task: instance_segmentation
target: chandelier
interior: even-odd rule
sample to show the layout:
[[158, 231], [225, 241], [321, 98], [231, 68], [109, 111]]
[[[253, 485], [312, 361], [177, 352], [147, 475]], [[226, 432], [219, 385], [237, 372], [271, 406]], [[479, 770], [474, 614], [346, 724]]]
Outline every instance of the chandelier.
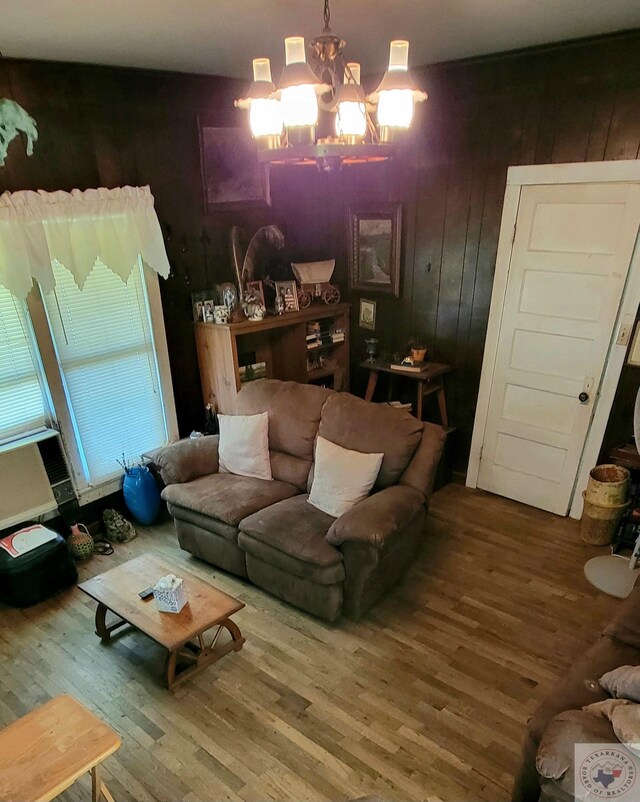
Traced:
[[258, 149], [258, 157], [261, 162], [273, 164], [316, 164], [321, 171], [339, 170], [342, 164], [385, 160], [391, 157], [411, 126], [416, 103], [426, 100], [428, 94], [416, 88], [408, 69], [408, 41], [391, 40], [388, 69], [378, 87], [367, 96], [360, 83], [360, 63], [344, 61], [343, 52], [346, 42], [331, 32], [329, 0], [324, 0], [324, 27], [322, 33], [312, 40], [307, 51], [304, 38], [299, 36], [285, 38], [285, 64], [277, 86], [272, 80], [269, 58], [253, 59], [253, 81], [245, 97], [235, 100], [236, 107], [249, 111], [249, 124]]

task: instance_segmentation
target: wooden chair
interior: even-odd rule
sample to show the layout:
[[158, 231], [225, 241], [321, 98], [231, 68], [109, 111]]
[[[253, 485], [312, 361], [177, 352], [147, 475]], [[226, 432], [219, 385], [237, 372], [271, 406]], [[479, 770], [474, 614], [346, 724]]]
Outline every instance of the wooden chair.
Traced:
[[92, 781], [92, 802], [99, 802], [102, 796], [108, 802], [115, 801], [101, 778], [101, 762], [117, 750], [121, 743], [120, 737], [85, 707], [67, 694], [56, 697], [0, 731], [0, 802], [47, 802], [60, 794], [86, 772], [90, 772]]

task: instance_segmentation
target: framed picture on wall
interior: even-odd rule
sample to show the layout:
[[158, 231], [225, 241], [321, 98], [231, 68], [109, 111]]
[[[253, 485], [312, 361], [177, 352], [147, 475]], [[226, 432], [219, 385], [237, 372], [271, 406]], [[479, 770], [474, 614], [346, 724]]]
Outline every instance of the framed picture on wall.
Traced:
[[209, 125], [199, 119], [201, 163], [205, 208], [206, 212], [240, 209], [270, 205], [269, 178], [267, 168], [258, 162], [256, 147], [249, 130], [244, 128], [226, 128]]
[[381, 203], [350, 208], [348, 212], [349, 246], [349, 285], [352, 290], [384, 292], [399, 297], [400, 291], [400, 257], [402, 218], [402, 203]]
[[376, 302], [371, 300], [364, 299], [360, 299], [359, 318], [359, 327], [370, 330], [375, 330], [376, 326]]

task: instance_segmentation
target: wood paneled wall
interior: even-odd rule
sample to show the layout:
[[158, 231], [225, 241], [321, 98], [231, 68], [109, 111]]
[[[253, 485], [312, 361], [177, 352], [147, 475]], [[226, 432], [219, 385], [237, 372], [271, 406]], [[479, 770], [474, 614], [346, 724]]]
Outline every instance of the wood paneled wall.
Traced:
[[[337, 258], [336, 277], [354, 307], [353, 363], [362, 361], [366, 332], [357, 328], [357, 305], [360, 295], [346, 292], [347, 208], [364, 200], [402, 200], [404, 207], [401, 298], [378, 297], [377, 334], [387, 348], [397, 348], [413, 333], [426, 337], [433, 353], [457, 366], [447, 388], [451, 420], [461, 430], [456, 463], [462, 468], [467, 457], [483, 352], [507, 167], [516, 164], [631, 158], [640, 156], [640, 31], [593, 40], [430, 67], [414, 72], [431, 97], [418, 111], [413, 140], [406, 146], [403, 157], [391, 165], [359, 166], [326, 176], [311, 170], [279, 168], [272, 172], [272, 208], [205, 215], [202, 202], [197, 123], [198, 114], [221, 125], [247, 124], [232, 102], [242, 84], [228, 79], [159, 72], [11, 60], [0, 60], [0, 97], [12, 97], [38, 121], [40, 136], [34, 156], [28, 158], [20, 141], [13, 142], [5, 168], [0, 168], [0, 191], [150, 184], [166, 235], [173, 275], [161, 285], [179, 422], [183, 434], [202, 424], [202, 408], [191, 318], [190, 294], [232, 277], [227, 250], [227, 232], [232, 223], [244, 224], [250, 232], [266, 222], [277, 222], [285, 228], [288, 256], [297, 260]], [[353, 385], [357, 392], [365, 378], [355, 370]]]

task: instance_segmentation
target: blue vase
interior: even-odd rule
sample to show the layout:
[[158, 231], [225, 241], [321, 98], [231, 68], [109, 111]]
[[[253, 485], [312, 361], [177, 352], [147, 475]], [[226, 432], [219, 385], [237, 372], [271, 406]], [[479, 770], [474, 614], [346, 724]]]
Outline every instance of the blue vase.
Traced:
[[137, 522], [143, 525], [149, 525], [154, 523], [158, 516], [161, 506], [160, 492], [155, 479], [146, 466], [139, 466], [131, 468], [125, 475], [123, 486], [124, 501], [128, 510]]

